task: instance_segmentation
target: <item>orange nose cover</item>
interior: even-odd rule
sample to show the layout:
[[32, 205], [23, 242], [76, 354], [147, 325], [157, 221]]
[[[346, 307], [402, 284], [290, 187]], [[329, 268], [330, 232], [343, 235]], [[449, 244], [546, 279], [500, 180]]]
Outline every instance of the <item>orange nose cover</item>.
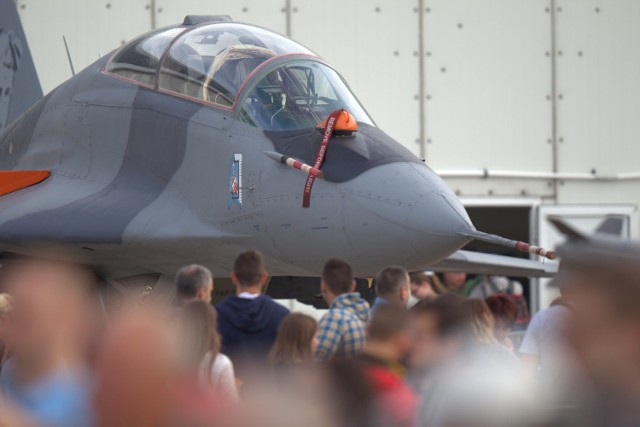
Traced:
[[[336, 122], [334, 126], [334, 131], [339, 134], [350, 134], [357, 131], [358, 127], [357, 123], [355, 119], [346, 109], [342, 109], [341, 113], [337, 116]], [[316, 127], [319, 129], [325, 129], [327, 118], [320, 123]]]
[[0, 171], [0, 196], [2, 196], [28, 187], [42, 182], [50, 176], [50, 171], [40, 170], [34, 170], [32, 171]]

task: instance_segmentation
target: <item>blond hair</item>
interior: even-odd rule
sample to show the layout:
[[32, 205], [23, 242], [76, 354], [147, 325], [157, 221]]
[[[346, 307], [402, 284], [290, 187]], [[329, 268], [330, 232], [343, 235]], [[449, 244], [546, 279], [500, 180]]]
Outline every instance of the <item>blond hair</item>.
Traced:
[[470, 324], [470, 331], [473, 341], [480, 344], [490, 344], [496, 342], [493, 331], [495, 322], [494, 317], [489, 307], [483, 299], [471, 298], [463, 302], [467, 311]]
[[317, 331], [317, 324], [316, 320], [309, 316], [301, 313], [294, 312], [286, 316], [282, 321], [279, 327], [277, 338], [269, 354], [269, 361], [274, 365], [284, 365], [299, 362], [309, 362], [313, 360], [313, 356], [311, 346], [313, 339]]
[[5, 293], [0, 293], [0, 316], [8, 314], [11, 310], [13, 306], [13, 299], [9, 294]]

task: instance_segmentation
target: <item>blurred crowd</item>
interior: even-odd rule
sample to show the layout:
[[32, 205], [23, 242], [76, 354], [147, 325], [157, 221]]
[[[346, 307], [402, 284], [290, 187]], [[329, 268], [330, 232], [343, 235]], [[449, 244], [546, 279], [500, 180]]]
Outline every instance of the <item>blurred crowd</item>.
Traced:
[[373, 282], [377, 299], [371, 305], [358, 294], [351, 266], [343, 259], [328, 259], [321, 276], [321, 295], [329, 308], [319, 321], [308, 315], [290, 311], [264, 294], [268, 273], [261, 253], [248, 249], [237, 256], [230, 278], [237, 291], [215, 306], [210, 302], [215, 285], [211, 271], [200, 265], [187, 265], [177, 273], [171, 299], [154, 289], [119, 300], [117, 304], [105, 304], [94, 272], [78, 264], [33, 258], [11, 260], [0, 268], [0, 347], [0, 426], [78, 427], [101, 426], [349, 427], [640, 426], [640, 275], [635, 264], [626, 269], [577, 261], [565, 263], [554, 283], [562, 296], [530, 318], [521, 285], [504, 277], [482, 276], [468, 280], [464, 273], [408, 273], [402, 266], [383, 267]]

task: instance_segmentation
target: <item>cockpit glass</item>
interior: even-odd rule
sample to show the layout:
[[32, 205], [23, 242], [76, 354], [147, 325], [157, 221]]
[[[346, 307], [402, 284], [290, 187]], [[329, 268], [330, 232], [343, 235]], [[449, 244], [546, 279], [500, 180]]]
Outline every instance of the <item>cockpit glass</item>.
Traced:
[[312, 54], [306, 48], [280, 35], [255, 27], [234, 23], [208, 25], [186, 32], [172, 46], [160, 70], [159, 81], [159, 88], [223, 106], [232, 106], [242, 84], [251, 72], [268, 59], [287, 53], [303, 53]]
[[174, 27], [170, 28], [164, 28], [154, 32], [146, 34], [138, 38], [131, 42], [114, 55], [106, 70], [112, 73], [144, 84], [151, 85], [155, 84], [156, 73], [159, 61], [168, 46], [174, 38], [185, 29], [182, 27]]
[[244, 99], [239, 119], [253, 125], [268, 130], [293, 130], [315, 127], [336, 109], [345, 108], [354, 116], [357, 121], [373, 125], [372, 121], [343, 81], [333, 69], [319, 62], [304, 60], [287, 63], [270, 72], [255, 84]]

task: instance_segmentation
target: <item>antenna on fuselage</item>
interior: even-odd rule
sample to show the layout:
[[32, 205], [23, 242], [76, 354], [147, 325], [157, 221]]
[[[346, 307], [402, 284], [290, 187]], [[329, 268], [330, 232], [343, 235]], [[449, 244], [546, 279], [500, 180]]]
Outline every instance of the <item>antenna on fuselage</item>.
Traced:
[[71, 71], [73, 76], [75, 76], [76, 73], [75, 72], [70, 53], [68, 45], [66, 39], [66, 38], [63, 34], [63, 39], [67, 55]]

